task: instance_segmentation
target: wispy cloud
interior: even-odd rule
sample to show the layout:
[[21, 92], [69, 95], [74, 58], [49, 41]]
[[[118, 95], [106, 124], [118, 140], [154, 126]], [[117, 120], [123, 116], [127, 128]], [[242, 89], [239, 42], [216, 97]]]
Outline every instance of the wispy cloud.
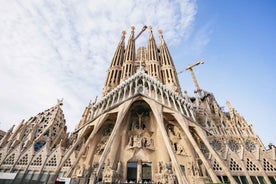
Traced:
[[206, 46], [209, 42], [211, 37], [212, 32], [213, 34], [213, 29], [212, 22], [210, 21], [201, 26], [199, 30], [194, 31], [190, 38], [190, 46], [191, 52], [192, 54], [197, 56], [201, 54]]
[[[118, 1], [57, 1], [34, 1], [30, 2], [8, 1], [0, 3], [0, 77], [1, 81], [0, 102], [0, 115], [1, 129], [7, 130], [13, 124], [19, 123], [21, 119], [26, 118], [54, 105], [56, 98], [64, 98], [64, 110], [69, 130], [73, 129], [79, 121], [84, 108], [96, 95], [100, 95], [112, 55], [119, 40], [121, 31], [125, 29], [129, 32], [131, 24], [136, 26], [138, 31], [145, 25], [152, 25], [155, 31], [163, 28], [165, 37], [169, 44], [177, 44], [181, 39], [185, 39], [189, 32], [196, 13], [196, 6], [194, 1], [174, 0], [176, 1], [162, 0], [145, 1], [147, 0], [131, 1], [126, 0]], [[147, 37], [142, 37], [139, 43], [143, 43]]]

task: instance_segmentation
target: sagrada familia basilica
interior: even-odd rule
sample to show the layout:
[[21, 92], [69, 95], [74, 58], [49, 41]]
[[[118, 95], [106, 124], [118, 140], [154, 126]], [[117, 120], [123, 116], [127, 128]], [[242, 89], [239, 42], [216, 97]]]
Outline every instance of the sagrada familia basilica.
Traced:
[[[62, 101], [58, 101], [56, 105], [13, 127], [7, 132], [0, 142], [0, 183], [14, 184], [25, 183], [69, 183], [73, 184], [116, 183], [202, 184], [213, 183], [249, 184], [276, 184], [276, 148], [272, 143], [267, 149], [245, 119], [227, 101], [228, 112], [221, 109], [213, 94], [200, 88], [192, 69], [203, 62], [198, 62], [186, 69], [191, 72], [196, 88], [195, 93], [191, 96], [181, 90], [173, 60], [160, 29], [159, 34], [160, 45], [156, 43], [152, 28], [145, 26], [136, 36], [133, 26], [127, 42], [125, 42], [126, 32], [123, 32], [110, 65], [101, 98], [88, 104], [83, 113], [81, 120], [73, 132], [68, 133], [62, 107]], [[147, 28], [149, 32], [147, 46], [136, 49], [135, 42]]]

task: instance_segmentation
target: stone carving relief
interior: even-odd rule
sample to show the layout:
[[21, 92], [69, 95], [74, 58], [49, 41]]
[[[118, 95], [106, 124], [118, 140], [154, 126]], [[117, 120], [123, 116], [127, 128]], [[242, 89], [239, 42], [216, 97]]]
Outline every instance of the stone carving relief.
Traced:
[[239, 143], [236, 141], [232, 139], [233, 140], [228, 141], [228, 145], [230, 149], [234, 152], [237, 152], [240, 148]]
[[99, 156], [100, 155], [102, 154], [107, 143], [108, 137], [103, 137], [99, 143], [97, 144], [96, 148], [96, 152]]
[[181, 139], [181, 132], [179, 128], [178, 127], [171, 124], [169, 124], [168, 127], [168, 131], [169, 137], [175, 137]]
[[167, 130], [169, 138], [170, 138], [172, 147], [175, 153], [179, 155], [187, 156], [187, 154], [184, 149], [183, 142], [181, 135], [181, 131], [180, 130], [177, 126], [170, 124], [167, 126]]
[[111, 167], [109, 159], [108, 158], [104, 168], [103, 173], [103, 182], [107, 183], [116, 182], [120, 181], [121, 175], [120, 177], [121, 166], [121, 162], [119, 161], [117, 165], [117, 169], [116, 170]]
[[173, 149], [176, 154], [180, 155], [187, 156], [187, 154], [184, 150], [183, 144], [182, 146], [180, 143], [172, 143]]
[[175, 184], [176, 182], [176, 176], [173, 171], [171, 163], [166, 163], [162, 161], [158, 162], [158, 173], [156, 173], [156, 175], [157, 183], [166, 184]]
[[113, 129], [114, 124], [113, 126], [113, 124], [109, 124], [103, 131], [103, 136], [110, 136]]
[[76, 176], [81, 177], [83, 175], [85, 167], [83, 165], [81, 168], [79, 165], [75, 171]]
[[154, 150], [154, 141], [151, 137], [153, 133], [153, 132], [150, 131], [146, 125], [148, 112], [147, 111], [143, 111], [141, 112], [137, 111], [132, 113], [137, 115], [137, 116], [131, 119], [130, 130], [131, 130], [129, 133], [128, 147], [131, 148], [145, 148], [150, 150]]
[[199, 147], [203, 154], [204, 152], [205, 156], [207, 156], [209, 152], [206, 146], [203, 141], [200, 140], [199, 143]]
[[216, 139], [215, 139], [210, 143], [212, 147], [215, 151], [220, 151], [223, 147], [221, 141], [220, 141]]
[[137, 117], [133, 118], [131, 122], [131, 130], [144, 130], [146, 127], [146, 123], [147, 119], [146, 117], [148, 114], [148, 112], [146, 111], [142, 112], [134, 112], [132, 113], [137, 115]]
[[246, 150], [250, 151], [248, 152], [253, 152], [255, 150], [256, 146], [255, 142], [251, 140], [247, 140], [245, 143]]
[[113, 124], [110, 124], [103, 130], [101, 139], [97, 145], [96, 148], [96, 154], [101, 155], [104, 150], [105, 147], [107, 143], [109, 136], [110, 136], [113, 129]]
[[145, 148], [153, 150], [154, 148], [154, 144], [153, 139], [147, 136], [139, 135], [130, 135], [128, 145], [131, 148]]

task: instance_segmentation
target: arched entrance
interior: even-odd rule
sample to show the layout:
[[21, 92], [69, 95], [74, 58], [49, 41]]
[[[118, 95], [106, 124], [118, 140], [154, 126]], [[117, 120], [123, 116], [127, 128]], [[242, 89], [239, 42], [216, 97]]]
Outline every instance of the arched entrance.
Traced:
[[128, 162], [127, 165], [127, 181], [130, 182], [140, 182], [144, 183], [145, 181], [149, 182], [152, 181], [152, 164], [151, 162], [147, 162], [139, 161], [137, 162]]

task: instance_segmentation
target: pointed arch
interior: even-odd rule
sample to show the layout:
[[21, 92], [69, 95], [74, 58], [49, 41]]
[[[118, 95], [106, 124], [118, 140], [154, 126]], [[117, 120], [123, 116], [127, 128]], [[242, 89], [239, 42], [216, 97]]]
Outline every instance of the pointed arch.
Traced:
[[174, 169], [175, 169], [177, 178], [180, 183], [184, 183], [188, 184], [188, 180], [187, 180], [186, 176], [184, 176], [179, 165], [176, 157], [174, 153], [173, 152], [170, 141], [167, 134], [164, 126], [163, 119], [162, 106], [153, 101], [146, 98], [143, 98], [149, 105], [151, 108], [157, 123], [160, 130], [165, 144], [173, 165]]

